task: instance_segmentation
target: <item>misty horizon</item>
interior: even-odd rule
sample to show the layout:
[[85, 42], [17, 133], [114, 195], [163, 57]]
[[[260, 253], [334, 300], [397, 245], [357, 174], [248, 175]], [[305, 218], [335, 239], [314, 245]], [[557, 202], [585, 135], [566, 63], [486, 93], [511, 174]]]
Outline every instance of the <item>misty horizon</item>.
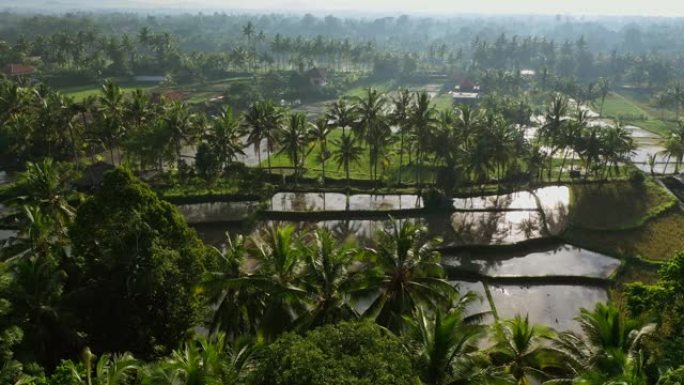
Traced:
[[0, 11], [17, 11], [41, 13], [53, 13], [81, 11], [132, 11], [142, 13], [187, 12], [217, 12], [262, 14], [267, 13], [316, 14], [333, 14], [354, 16], [367, 15], [384, 15], [391, 16], [403, 14], [426, 16], [441, 16], [446, 17], [476, 15], [521, 15], [595, 17], [664, 17], [671, 18], [684, 16], [684, 4], [674, 4], [666, 0], [617, 2], [612, 0], [597, 2], [586, 0], [559, 3], [539, 0], [524, 0], [515, 2], [494, 0], [482, 1], [475, 4], [460, 0], [453, 1], [433, 0], [418, 3], [408, 0], [389, 1], [385, 0], [366, 2], [358, 0], [341, 1], [337, 0], [323, 2], [294, 0], [279, 1], [273, 0], [259, 0], [246, 3], [229, 0], [203, 0], [190, 4], [176, 0], [130, 0], [120, 1], [104, 0], [96, 2], [77, 0], [27, 0], [20, 4], [4, 0], [0, 2]]

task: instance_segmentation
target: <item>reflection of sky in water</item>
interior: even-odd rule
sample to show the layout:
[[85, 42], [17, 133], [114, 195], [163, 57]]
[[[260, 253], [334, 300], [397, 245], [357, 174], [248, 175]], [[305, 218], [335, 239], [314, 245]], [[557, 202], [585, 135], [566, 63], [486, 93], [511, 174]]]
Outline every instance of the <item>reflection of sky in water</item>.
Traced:
[[455, 208], [463, 210], [482, 209], [527, 209], [534, 210], [539, 209], [535, 198], [535, 194], [544, 208], [556, 208], [559, 204], [568, 206], [570, 193], [568, 187], [564, 186], [549, 186], [533, 190], [532, 193], [525, 191], [520, 191], [509, 194], [483, 196], [479, 197], [457, 198], [453, 200]]
[[422, 207], [422, 199], [414, 195], [381, 195], [359, 194], [347, 196], [340, 193], [307, 193], [281, 192], [274, 195], [271, 199], [271, 211], [290, 211], [299, 212], [318, 211], [371, 210], [385, 210], [412, 209]]
[[619, 260], [605, 256], [601, 254], [568, 245], [562, 245], [552, 250], [535, 252], [524, 255], [506, 257], [502, 256], [495, 256], [489, 259], [477, 259], [455, 256], [445, 256], [442, 261], [447, 265], [474, 271], [493, 277], [544, 276], [554, 275], [571, 276], [583, 276], [607, 278], [615, 271], [620, 264]]
[[184, 204], [176, 206], [188, 223], [196, 223], [240, 220], [246, 218], [257, 206], [259, 202], [212, 202], [210, 203]]
[[593, 309], [597, 302], [606, 302], [608, 298], [606, 291], [601, 288], [565, 285], [551, 286], [532, 286], [528, 287], [508, 285], [490, 285], [490, 289], [500, 318], [511, 318], [518, 314], [524, 315], [528, 313], [530, 322], [544, 324], [560, 331], [569, 330], [580, 332], [579, 325], [574, 320], [581, 308]]

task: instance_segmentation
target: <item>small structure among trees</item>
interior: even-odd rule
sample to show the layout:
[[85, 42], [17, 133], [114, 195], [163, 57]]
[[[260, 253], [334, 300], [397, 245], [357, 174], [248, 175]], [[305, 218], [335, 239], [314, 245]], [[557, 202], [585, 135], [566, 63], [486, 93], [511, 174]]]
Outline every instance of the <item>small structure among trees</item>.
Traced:
[[315, 67], [306, 72], [306, 76], [312, 86], [321, 88], [326, 86], [328, 83], [328, 73], [327, 69]]

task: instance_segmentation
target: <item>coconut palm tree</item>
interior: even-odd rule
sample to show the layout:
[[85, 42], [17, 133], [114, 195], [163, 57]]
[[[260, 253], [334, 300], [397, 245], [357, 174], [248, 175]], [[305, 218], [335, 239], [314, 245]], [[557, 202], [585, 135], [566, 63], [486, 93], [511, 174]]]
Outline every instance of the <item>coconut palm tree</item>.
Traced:
[[101, 94], [98, 99], [98, 110], [96, 130], [97, 137], [106, 145], [110, 153], [110, 160], [112, 164], [116, 164], [114, 156], [114, 149], [117, 145], [119, 140], [124, 134], [125, 128], [123, 124], [124, 106], [124, 96], [118, 84], [111, 80], [107, 80], [103, 85], [101, 89]]
[[306, 301], [308, 294], [302, 287], [301, 279], [305, 266], [304, 249], [299, 238], [296, 234], [294, 226], [281, 226], [268, 229], [265, 233], [255, 236], [252, 241], [254, 247], [251, 253], [256, 258], [258, 265], [254, 273], [237, 279], [233, 282], [253, 286], [261, 291], [264, 305], [261, 319], [259, 321], [259, 329], [267, 340], [272, 340], [279, 334], [291, 328], [298, 316], [306, 311]]
[[281, 131], [279, 135], [279, 141], [282, 147], [280, 153], [285, 153], [290, 160], [294, 170], [295, 183], [297, 180], [304, 162], [304, 148], [309, 142], [306, 117], [303, 113], [294, 113], [289, 115], [286, 126]]
[[278, 135], [283, 118], [282, 111], [269, 100], [264, 101], [259, 101], [252, 104], [245, 113], [244, 118], [244, 127], [248, 133], [248, 143], [253, 145], [259, 161], [259, 167], [261, 167], [261, 146], [264, 140], [266, 141], [267, 151], [267, 158], [269, 173], [272, 169], [271, 164], [271, 153], [274, 149], [277, 141], [276, 136]]
[[356, 139], [348, 134], [343, 134], [338, 140], [334, 140], [333, 143], [337, 149], [333, 154], [333, 158], [338, 165], [338, 169], [343, 168], [346, 178], [348, 187], [350, 182], [350, 169], [352, 164], [359, 162], [362, 157], [363, 148], [356, 144]]
[[318, 229], [313, 233], [306, 250], [306, 268], [303, 279], [303, 286], [311, 297], [309, 308], [297, 321], [300, 327], [306, 330], [325, 324], [355, 319], [359, 316], [352, 302], [352, 293], [359, 288], [358, 276], [363, 273], [353, 269], [353, 263], [359, 259], [359, 250], [349, 244], [338, 245], [336, 238], [326, 229]]
[[599, 115], [603, 117], [603, 110], [606, 98], [610, 92], [610, 82], [609, 80], [605, 78], [601, 78], [598, 82], [598, 90], [601, 100], [600, 110]]
[[159, 120], [159, 126], [165, 141], [165, 146], [167, 149], [167, 154], [171, 155], [179, 166], [182, 159], [182, 150], [184, 145], [189, 141], [196, 136], [198, 130], [194, 120], [195, 116], [191, 113], [186, 105], [180, 102], [175, 101], [165, 106], [164, 111]]
[[643, 360], [644, 341], [655, 332], [655, 324], [645, 324], [638, 320], [628, 318], [615, 305], [598, 303], [593, 310], [581, 309], [580, 314], [576, 319], [582, 330], [582, 334], [568, 331], [560, 334], [554, 342], [554, 347], [562, 357], [563, 369], [567, 371], [569, 378], [583, 377], [588, 378], [603, 378], [602, 384], [612, 379], [629, 377], [637, 381], [632, 383], [646, 383], [643, 368]]
[[486, 361], [482, 354], [478, 351], [478, 343], [486, 334], [485, 326], [467, 322], [465, 315], [465, 305], [472, 300], [472, 292], [456, 303], [458, 305], [446, 313], [440, 309], [433, 312], [426, 312], [419, 306], [414, 317], [405, 317], [405, 335], [417, 348], [419, 367], [421, 371], [421, 378], [425, 384], [436, 385], [475, 381], [477, 377], [488, 378], [486, 366], [481, 366], [475, 373], [471, 370], [479, 362]]
[[346, 128], [351, 127], [356, 120], [356, 108], [348, 104], [347, 99], [341, 98], [330, 106], [327, 114], [327, 118], [333, 127], [341, 128], [343, 135], [346, 134]]
[[[539, 139], [544, 143], [551, 148], [549, 156], [549, 162], [552, 162], [554, 154], [565, 144], [562, 142], [563, 136], [564, 117], [566, 116], [568, 105], [567, 99], [562, 94], [557, 94], [547, 108], [545, 115], [545, 122], [540, 128], [538, 132]], [[549, 179], [551, 176], [552, 168], [549, 164], [549, 169], [547, 170]]]
[[414, 105], [412, 106], [410, 114], [410, 120], [414, 133], [417, 146], [416, 153], [416, 159], [418, 164], [417, 171], [417, 184], [422, 187], [423, 177], [423, 170], [426, 152], [428, 148], [432, 130], [434, 129], [437, 122], [434, 107], [431, 105], [430, 98], [427, 92], [424, 91], [417, 94]]
[[481, 116], [478, 111], [474, 110], [469, 105], [460, 105], [456, 108], [457, 116], [456, 126], [459, 130], [464, 149], [468, 152], [472, 136], [478, 129], [480, 122]]
[[363, 96], [358, 97], [356, 109], [359, 116], [359, 120], [353, 128], [356, 137], [361, 139], [368, 145], [369, 157], [369, 171], [372, 181], [378, 176], [372, 172], [377, 170], [377, 163], [383, 142], [391, 133], [388, 120], [385, 115], [386, 101], [385, 96], [375, 89], [369, 87]]
[[393, 101], [393, 112], [390, 114], [391, 124], [398, 126], [400, 136], [399, 161], [399, 174], [398, 181], [401, 185], [403, 169], [403, 159], [405, 147], [405, 139], [407, 132], [411, 129], [409, 116], [410, 112], [410, 108], [413, 102], [413, 97], [409, 90], [403, 87]]
[[215, 151], [222, 167], [228, 162], [234, 161], [238, 155], [244, 155], [240, 129], [241, 125], [241, 121], [234, 117], [232, 109], [227, 105], [217, 116], [213, 118], [207, 132], [204, 133], [204, 138]]
[[396, 332], [403, 327], [403, 316], [413, 314], [420, 305], [432, 309], [449, 304], [456, 293], [456, 289], [444, 279], [444, 274], [439, 255], [434, 249], [439, 240], [435, 239], [426, 239], [426, 228], [408, 221], [401, 222], [392, 220], [388, 227], [379, 233], [378, 246], [372, 252], [369, 263], [371, 267], [368, 273], [367, 290], [373, 293], [377, 296], [363, 315]]
[[328, 142], [327, 138], [331, 131], [327, 118], [323, 117], [317, 119], [315, 123], [310, 126], [308, 136], [311, 140], [317, 143], [320, 151], [319, 157], [322, 167], [322, 176], [323, 182], [325, 185], [326, 171], [326, 162], [330, 157], [330, 153], [328, 150]]
[[514, 377], [516, 384], [523, 385], [530, 384], [533, 379], [544, 381], [550, 379], [551, 375], [546, 371], [557, 366], [557, 359], [554, 350], [546, 346], [546, 341], [550, 341], [554, 334], [551, 329], [538, 325], [531, 324], [527, 316], [523, 318], [518, 314], [515, 318], [497, 322], [493, 327], [493, 336], [495, 344], [490, 352], [494, 365], [501, 365]]

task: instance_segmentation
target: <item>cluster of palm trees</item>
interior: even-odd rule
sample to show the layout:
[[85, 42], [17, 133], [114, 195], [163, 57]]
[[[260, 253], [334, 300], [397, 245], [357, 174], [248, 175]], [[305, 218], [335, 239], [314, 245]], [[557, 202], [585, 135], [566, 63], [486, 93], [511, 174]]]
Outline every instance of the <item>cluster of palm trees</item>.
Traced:
[[332, 160], [350, 181], [353, 168], [366, 161], [368, 178], [373, 181], [392, 180], [400, 184], [410, 175], [418, 185], [443, 179], [449, 188], [458, 182], [482, 183], [526, 180], [543, 177], [545, 168], [549, 179], [556, 170], [560, 180], [568, 160], [574, 170], [578, 157], [587, 176], [606, 177], [628, 158], [634, 147], [627, 131], [621, 126], [606, 128], [591, 126], [585, 110], [578, 109], [576, 118], [568, 117], [568, 100], [558, 95], [550, 104], [536, 138], [525, 137], [526, 128], [519, 124], [530, 120], [531, 109], [517, 110], [515, 122], [508, 120], [496, 111], [466, 106], [437, 110], [426, 92], [413, 93], [403, 89], [388, 95], [369, 87], [361, 96], [341, 99], [329, 106], [327, 113], [310, 123], [302, 113], [290, 112], [268, 100], [256, 102], [238, 117], [227, 107], [211, 116], [195, 112], [182, 102], [155, 100], [139, 89], [127, 96], [114, 81], [106, 81], [99, 95], [77, 103], [45, 87], [21, 87], [11, 82], [0, 82], [0, 125], [10, 152], [20, 158], [47, 157], [80, 161], [80, 156], [87, 155], [94, 161], [104, 153], [112, 164], [127, 163], [139, 169], [164, 169], [165, 165], [180, 166], [201, 143], [218, 170], [235, 161], [252, 145], [262, 165], [261, 148], [266, 147], [268, 171], [275, 155], [281, 154], [289, 160], [296, 177], [302, 177], [313, 153], [315, 166], [320, 164], [325, 181], [327, 161]]
[[[468, 380], [524, 384], [532, 380], [560, 382], [581, 379], [589, 381], [627, 381], [632, 384], [646, 384], [645, 364], [648, 353], [646, 341], [654, 327], [628, 318], [612, 305], [599, 305], [592, 311], [583, 310], [578, 317], [583, 333], [556, 333], [547, 328], [531, 324], [526, 317], [495, 321], [491, 327], [482, 324], [484, 314], [472, 314], [468, 306], [477, 296], [461, 292], [447, 280], [436, 247], [438, 240], [427, 238], [425, 228], [409, 221], [390, 221], [378, 235], [373, 248], [360, 248], [354, 243], [340, 242], [327, 230], [299, 231], [292, 226], [275, 226], [249, 237], [228, 237], [225, 247], [212, 249], [218, 262], [215, 269], [207, 273], [199, 289], [209, 304], [207, 326], [210, 335], [188, 341], [169, 356], [151, 363], [138, 362], [130, 354], [114, 355], [103, 354], [97, 361], [87, 349], [83, 355], [83, 367], [65, 365], [82, 384], [124, 384], [136, 378], [146, 383], [170, 383], [200, 384], [211, 382], [238, 383], [258, 361], [260, 349], [276, 340], [286, 331], [305, 332], [319, 326], [345, 321], [374, 322], [401, 337], [419, 364], [421, 380], [427, 384], [448, 384]], [[15, 241], [3, 248], [0, 281], [11, 280], [14, 309], [28, 315], [21, 325], [37, 354], [50, 357], [49, 342], [45, 330], [61, 325], [63, 315], [56, 301], [61, 292], [60, 270], [55, 268], [54, 258], [67, 258], [68, 238], [65, 230], [75, 215], [70, 203], [79, 199], [70, 195], [62, 171], [51, 161], [30, 165], [22, 177], [23, 193], [13, 204], [24, 209], [26, 226]]]

